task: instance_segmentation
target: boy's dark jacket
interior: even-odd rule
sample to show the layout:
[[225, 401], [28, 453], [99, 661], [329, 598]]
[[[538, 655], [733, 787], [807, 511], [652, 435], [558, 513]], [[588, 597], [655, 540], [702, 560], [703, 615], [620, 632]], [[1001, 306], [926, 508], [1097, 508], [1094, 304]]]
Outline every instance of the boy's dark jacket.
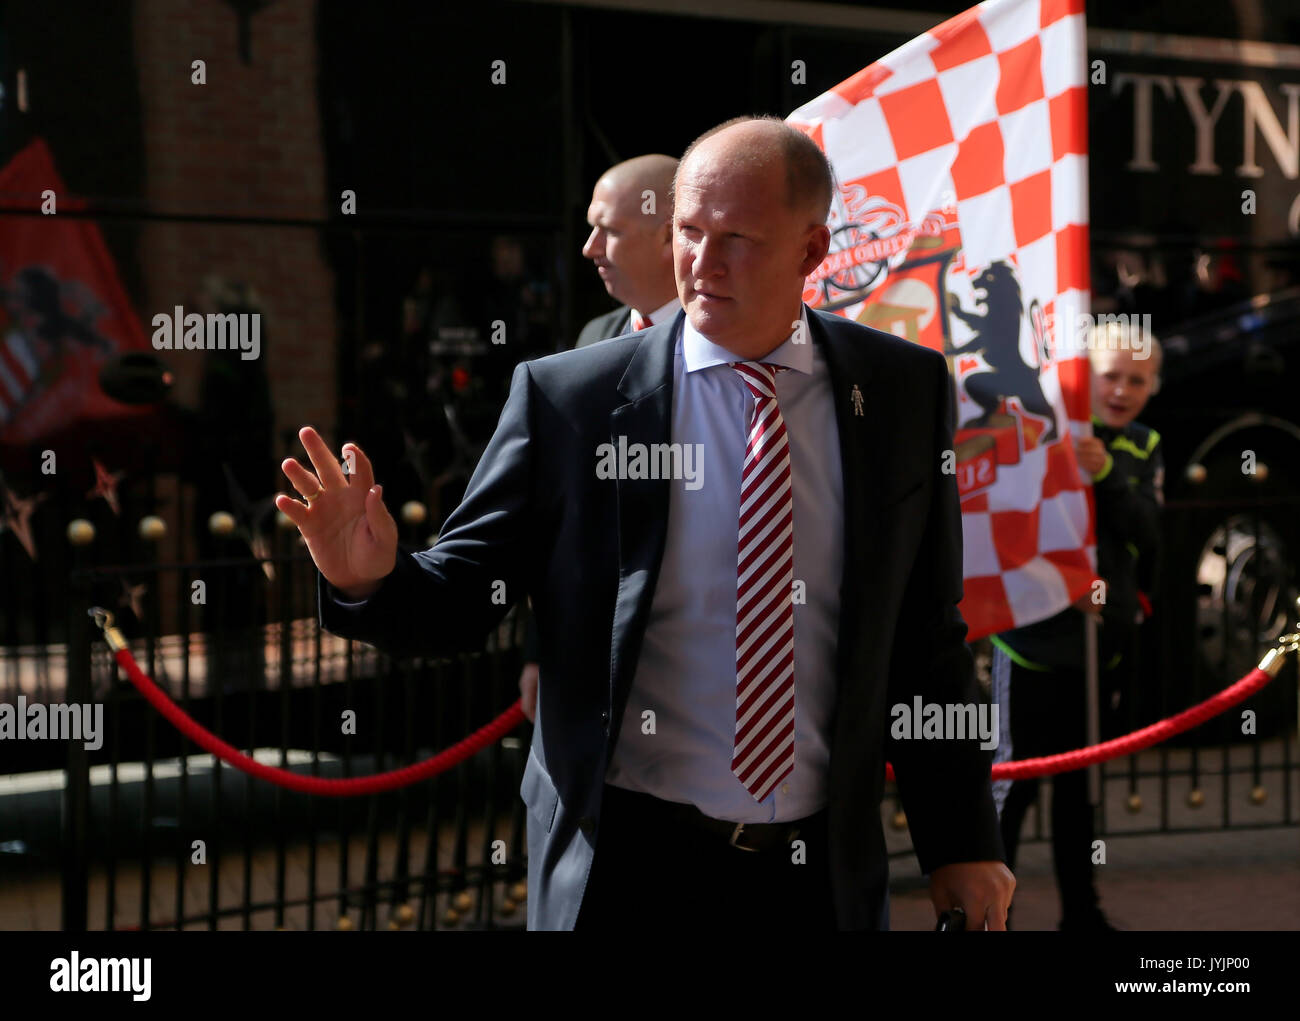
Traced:
[[[1103, 666], [1113, 666], [1127, 650], [1135, 632], [1139, 606], [1137, 591], [1151, 591], [1158, 548], [1163, 459], [1159, 433], [1135, 421], [1119, 431], [1109, 427], [1093, 416], [1094, 434], [1107, 446], [1108, 461], [1093, 482], [1096, 508], [1098, 575], [1107, 581], [1100, 634], [1100, 661]], [[1084, 617], [1081, 611], [1068, 607], [1057, 615], [1035, 624], [999, 634], [994, 640], [1023, 665], [1038, 668], [1081, 668], [1084, 654]]]

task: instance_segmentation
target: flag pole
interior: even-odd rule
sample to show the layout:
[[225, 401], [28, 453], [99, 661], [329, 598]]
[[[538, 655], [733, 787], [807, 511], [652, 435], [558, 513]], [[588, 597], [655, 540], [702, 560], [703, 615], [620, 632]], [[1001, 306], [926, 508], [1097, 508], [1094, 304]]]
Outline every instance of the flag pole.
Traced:
[[[1085, 658], [1087, 717], [1087, 746], [1094, 746], [1100, 742], [1099, 710], [1098, 617], [1097, 613], [1085, 613]], [[1099, 762], [1088, 767], [1089, 803], [1095, 807], [1101, 802], [1101, 766]]]

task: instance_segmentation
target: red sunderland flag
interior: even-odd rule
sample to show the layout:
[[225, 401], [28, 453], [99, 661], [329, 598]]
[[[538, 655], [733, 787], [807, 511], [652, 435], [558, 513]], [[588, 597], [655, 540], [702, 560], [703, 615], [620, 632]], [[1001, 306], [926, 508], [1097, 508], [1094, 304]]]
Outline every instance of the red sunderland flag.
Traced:
[[1048, 618], [1085, 593], [1096, 574], [1092, 495], [1077, 466], [1072, 439], [1090, 434], [1089, 376], [1082, 332], [1075, 328], [1088, 311], [1086, 54], [1083, 0], [989, 0], [918, 37], [791, 114], [787, 120], [814, 138], [830, 158], [838, 183], [830, 217], [831, 251], [807, 282], [805, 302], [943, 352], [949, 360], [958, 405], [954, 460], [963, 515], [965, 595], [961, 608], [972, 639]]
[[149, 342], [123, 290], [113, 262], [96, 225], [89, 220], [59, 215], [76, 208], [55, 168], [46, 144], [37, 138], [0, 171], [0, 208], [40, 213], [48, 191], [56, 203], [52, 215], [0, 215], [0, 401], [0, 445], [22, 446], [78, 422], [149, 413], [146, 409], [124, 405], [103, 394], [97, 375], [105, 359], [121, 352], [149, 349]]

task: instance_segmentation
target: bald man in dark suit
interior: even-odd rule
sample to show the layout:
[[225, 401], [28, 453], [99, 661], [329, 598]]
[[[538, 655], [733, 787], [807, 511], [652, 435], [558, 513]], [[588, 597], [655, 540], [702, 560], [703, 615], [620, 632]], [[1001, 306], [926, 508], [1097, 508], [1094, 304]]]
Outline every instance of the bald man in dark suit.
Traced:
[[673, 274], [668, 193], [678, 161], [666, 155], [650, 154], [631, 159], [608, 169], [596, 183], [586, 218], [592, 229], [583, 247], [583, 255], [593, 262], [610, 296], [621, 303], [619, 308], [589, 321], [579, 333], [577, 348], [639, 330], [675, 314], [679, 303]]
[[459, 505], [431, 550], [404, 554], [367, 457], [352, 443], [343, 452], [357, 467], [349, 476], [313, 429], [300, 431], [316, 475], [290, 459], [282, 467], [306, 504], [280, 495], [276, 504], [298, 527], [320, 571], [321, 626], [397, 655], [437, 656], [478, 647], [507, 611], [494, 592], [525, 593], [534, 599], [544, 674], [521, 794], [529, 809], [529, 928], [677, 933], [684, 926], [776, 942], [824, 930], [888, 928], [888, 861], [879, 814], [889, 759], [936, 913], [960, 906], [971, 929], [1003, 929], [1015, 881], [1005, 864], [989, 779], [990, 757], [975, 733], [898, 733], [889, 721], [900, 706], [969, 707], [980, 700], [958, 604], [962, 596], [961, 518], [955, 477], [942, 471], [953, 433], [953, 391], [942, 354], [802, 305], [802, 287], [828, 252], [832, 172], [815, 143], [775, 118], [744, 118], [709, 131], [686, 150], [674, 186], [672, 242], [681, 312], [641, 332], [518, 365], [500, 422]]
[[[587, 218], [592, 229], [583, 247], [583, 255], [593, 262], [610, 296], [624, 304], [585, 323], [574, 346], [579, 348], [640, 330], [674, 317], [680, 306], [673, 273], [668, 195], [678, 161], [663, 154], [647, 154], [619, 163], [605, 172], [594, 187]], [[519, 679], [521, 705], [527, 719], [534, 720], [539, 675], [535, 626], [531, 613], [527, 617], [524, 645], [524, 662]]]

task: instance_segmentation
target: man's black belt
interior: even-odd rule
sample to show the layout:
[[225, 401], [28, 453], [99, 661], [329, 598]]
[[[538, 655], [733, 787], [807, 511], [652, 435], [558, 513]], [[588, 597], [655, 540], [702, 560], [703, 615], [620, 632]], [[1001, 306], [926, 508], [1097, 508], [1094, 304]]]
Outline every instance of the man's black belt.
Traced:
[[824, 820], [826, 808], [800, 820], [772, 823], [738, 823], [712, 818], [693, 805], [656, 798], [650, 795], [610, 785], [620, 795], [628, 795], [653, 801], [657, 809], [669, 819], [684, 826], [702, 830], [719, 836], [732, 846], [742, 850], [759, 852], [788, 847], [802, 833], [806, 834]]

